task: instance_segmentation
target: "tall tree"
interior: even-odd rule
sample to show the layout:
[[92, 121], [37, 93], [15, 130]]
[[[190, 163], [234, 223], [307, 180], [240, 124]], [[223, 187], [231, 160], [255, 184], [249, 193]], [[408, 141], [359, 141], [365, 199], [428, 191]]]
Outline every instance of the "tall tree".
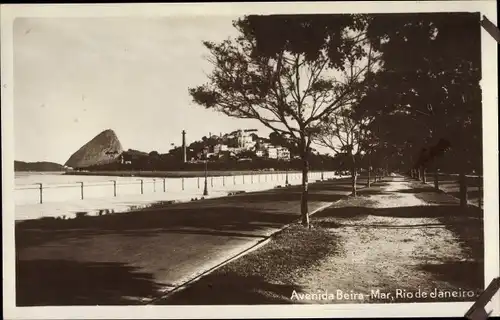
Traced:
[[[373, 99], [384, 103], [385, 113], [405, 118], [406, 123], [412, 121], [418, 123], [412, 126], [419, 129], [411, 133], [406, 127], [402, 130], [393, 130], [392, 139], [401, 140], [404, 136], [411, 147], [406, 153], [413, 153], [413, 162], [420, 166], [421, 162], [417, 163], [418, 156], [424, 148], [429, 148], [443, 139], [451, 143], [450, 152], [454, 154], [454, 159], [460, 159], [461, 182], [465, 182], [465, 172], [472, 167], [481, 167], [482, 157], [481, 128], [481, 91], [479, 83], [481, 76], [480, 17], [478, 13], [423, 13], [392, 16], [384, 15], [373, 15], [367, 34], [376, 50], [381, 51], [384, 61], [383, 72], [378, 74], [379, 92]], [[466, 199], [462, 199], [462, 204], [466, 203]]]
[[317, 126], [339, 108], [355, 99], [354, 94], [367, 66], [354, 70], [353, 77], [345, 77], [349, 63], [362, 59], [366, 54], [366, 38], [363, 31], [365, 26], [363, 17], [348, 15], [272, 15], [270, 16], [248, 16], [234, 22], [234, 27], [239, 31], [239, 37], [216, 43], [207, 41], [203, 43], [210, 53], [209, 60], [213, 67], [212, 73], [208, 77], [208, 83], [188, 90], [195, 102], [207, 108], [214, 109], [232, 117], [257, 120], [270, 129], [295, 145], [302, 160], [302, 186], [301, 209], [302, 221], [304, 225], [309, 226], [308, 199], [308, 180], [309, 164], [312, 136], [317, 130]]

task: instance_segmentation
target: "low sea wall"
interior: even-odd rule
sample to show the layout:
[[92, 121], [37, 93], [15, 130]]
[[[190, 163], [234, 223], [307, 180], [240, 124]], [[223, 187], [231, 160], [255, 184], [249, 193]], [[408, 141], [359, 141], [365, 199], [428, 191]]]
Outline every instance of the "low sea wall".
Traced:
[[[117, 177], [110, 176], [108, 181], [99, 182], [87, 181], [82, 177], [82, 182], [62, 184], [38, 184], [17, 186], [14, 191], [16, 205], [28, 205], [91, 199], [101, 199], [133, 195], [174, 192], [178, 193], [184, 191], [204, 190], [205, 177], [173, 178], [133, 177], [117, 179]], [[296, 172], [290, 173], [277, 172], [279, 173], [257, 173], [223, 176], [212, 176], [207, 178], [207, 190], [229, 191], [251, 189], [251, 185], [264, 184], [273, 187], [279, 185], [285, 186], [287, 179], [289, 184], [296, 185], [301, 183], [302, 175]], [[329, 172], [309, 172], [309, 180], [314, 181], [322, 179], [330, 179], [336, 177], [335, 171]]]

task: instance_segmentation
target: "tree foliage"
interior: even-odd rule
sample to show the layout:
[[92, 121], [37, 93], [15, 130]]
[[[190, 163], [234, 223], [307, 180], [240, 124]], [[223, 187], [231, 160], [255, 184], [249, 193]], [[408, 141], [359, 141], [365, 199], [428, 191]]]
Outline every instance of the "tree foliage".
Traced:
[[466, 165], [480, 166], [482, 149], [481, 136], [481, 91], [479, 83], [481, 76], [481, 56], [479, 15], [474, 13], [427, 13], [419, 14], [373, 15], [366, 33], [375, 49], [383, 54], [383, 72], [378, 73], [376, 84], [370, 91], [367, 102], [381, 116], [377, 117], [376, 125], [388, 129], [383, 138], [400, 147], [406, 146], [406, 153], [412, 153], [415, 162], [423, 148], [428, 148], [443, 139], [450, 143], [452, 153], [464, 160]]
[[272, 16], [248, 16], [234, 22], [234, 26], [238, 29], [240, 36], [217, 43], [207, 41], [203, 43], [210, 53], [209, 60], [213, 67], [212, 73], [208, 77], [208, 83], [188, 90], [196, 103], [238, 118], [256, 119], [272, 130], [298, 146], [304, 155], [311, 142], [311, 136], [317, 129], [317, 125], [342, 105], [354, 101], [356, 88], [362, 80], [367, 67], [361, 63], [367, 55], [366, 45], [367, 39], [362, 31], [367, 22], [361, 16], [343, 15], [292, 15], [276, 15]]

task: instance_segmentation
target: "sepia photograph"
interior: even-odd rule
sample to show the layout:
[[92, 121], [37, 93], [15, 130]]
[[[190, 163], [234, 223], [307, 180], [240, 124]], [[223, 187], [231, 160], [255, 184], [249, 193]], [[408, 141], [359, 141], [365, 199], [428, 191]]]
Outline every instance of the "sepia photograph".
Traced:
[[[448, 315], [463, 316], [493, 278], [498, 277], [498, 237], [497, 42], [482, 27], [483, 15], [496, 22], [496, 3], [489, 1], [460, 1], [430, 4], [408, 2], [386, 9], [383, 1], [373, 1], [355, 10], [345, 3], [303, 4], [292, 11], [289, 4], [177, 4], [122, 6], [2, 5], [2, 119], [4, 291], [13, 293], [7, 302], [10, 318], [77, 317], [70, 307], [116, 307], [122, 316], [155, 317], [154, 311], [130, 313], [128, 307], [159, 309], [157, 317], [178, 317], [204, 306], [216, 317], [246, 317], [260, 307], [312, 306], [333, 318], [344, 315], [337, 308], [366, 310], [356, 316], [374, 316], [368, 311], [410, 306], [413, 313], [400, 311], [397, 316], [411, 316], [424, 306], [449, 305]], [[251, 311], [227, 314], [220, 308], [246, 305]], [[287, 310], [288, 316], [308, 315], [313, 309]], [[97, 309], [85, 317], [104, 316]], [[192, 311], [171, 308], [190, 305]]]

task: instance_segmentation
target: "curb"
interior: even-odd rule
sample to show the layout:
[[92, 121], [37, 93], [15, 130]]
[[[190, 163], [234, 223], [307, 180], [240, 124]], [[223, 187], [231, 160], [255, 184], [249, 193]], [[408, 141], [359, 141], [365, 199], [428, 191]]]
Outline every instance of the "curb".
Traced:
[[[197, 281], [203, 277], [219, 269], [225, 265], [238, 259], [262, 247], [270, 242], [271, 238], [279, 234], [293, 225], [301, 221], [301, 217], [285, 225], [271, 234], [260, 240], [255, 244], [239, 253], [229, 258], [215, 266], [203, 272], [191, 279], [173, 288], [173, 289], [159, 297], [155, 298], [143, 303], [143, 305], [153, 305], [157, 302], [166, 299], [171, 296], [185, 289], [190, 285]], [[343, 197], [343, 198], [323, 205], [309, 213], [309, 216], [322, 211], [334, 204], [342, 200], [346, 197], [350, 196], [350, 194]], [[367, 187], [366, 185], [356, 190], [366, 189]], [[372, 186], [377, 183], [383, 181], [378, 181], [371, 184]]]

